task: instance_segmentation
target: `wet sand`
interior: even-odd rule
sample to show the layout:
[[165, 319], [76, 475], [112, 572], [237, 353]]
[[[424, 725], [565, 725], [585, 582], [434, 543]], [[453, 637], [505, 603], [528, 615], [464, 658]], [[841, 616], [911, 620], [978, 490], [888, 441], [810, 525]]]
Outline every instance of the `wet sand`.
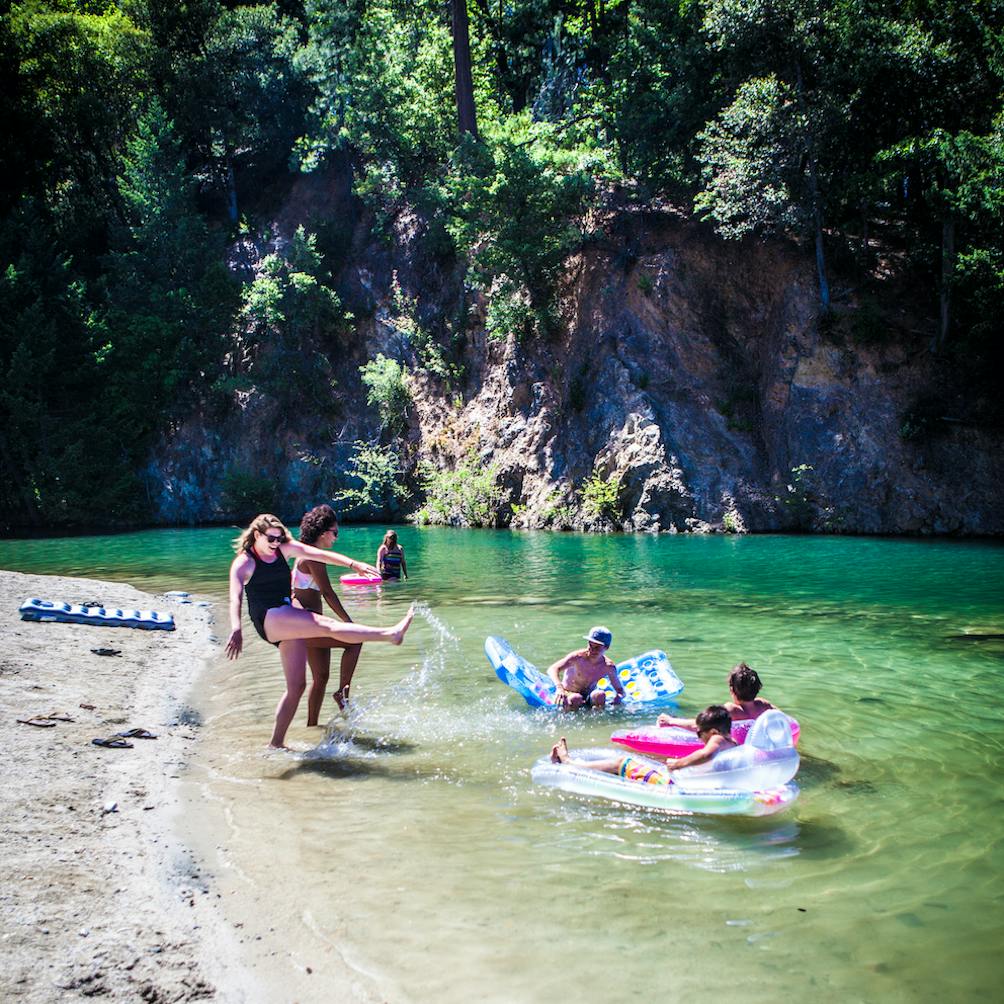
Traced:
[[[264, 1000], [258, 978], [252, 976], [212, 882], [186, 848], [185, 829], [201, 825], [190, 809], [181, 817], [178, 789], [199, 738], [200, 720], [185, 700], [206, 659], [214, 657], [212, 609], [143, 593], [127, 585], [81, 579], [0, 572], [0, 741], [5, 752], [0, 793], [0, 857], [5, 875], [0, 890], [0, 999], [9, 1002], [48, 1002], [96, 997], [114, 1001]], [[16, 610], [28, 596], [173, 612], [178, 626], [174, 632], [21, 621]], [[135, 727], [157, 734], [155, 740], [134, 739], [132, 749], [103, 749], [90, 742]], [[16, 720], [57, 713], [74, 719], [36, 728]], [[119, 655], [95, 655], [94, 648], [118, 649]]]

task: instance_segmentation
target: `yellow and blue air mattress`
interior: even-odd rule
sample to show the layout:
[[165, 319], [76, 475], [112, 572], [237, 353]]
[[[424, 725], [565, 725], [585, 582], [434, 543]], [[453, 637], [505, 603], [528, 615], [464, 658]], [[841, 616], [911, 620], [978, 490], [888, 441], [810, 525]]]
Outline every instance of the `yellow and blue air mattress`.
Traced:
[[[617, 665], [617, 672], [626, 694], [626, 706], [674, 704], [685, 686], [673, 670], [665, 651], [655, 650], [642, 654]], [[531, 707], [545, 707], [556, 708], [554, 683], [548, 676], [515, 652], [506, 640], [497, 636], [489, 636], [485, 643], [485, 653], [498, 678], [522, 696]], [[609, 680], [605, 676], [597, 684], [612, 699], [616, 694]]]

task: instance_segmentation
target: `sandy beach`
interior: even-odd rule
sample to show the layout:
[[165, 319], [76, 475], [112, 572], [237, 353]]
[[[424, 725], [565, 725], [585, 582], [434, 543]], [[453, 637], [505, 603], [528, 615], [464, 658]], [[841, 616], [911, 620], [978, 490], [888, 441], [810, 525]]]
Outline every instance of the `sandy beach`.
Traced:
[[[185, 704], [190, 687], [213, 650], [212, 608], [143, 593], [130, 586], [90, 580], [1, 572], [0, 585], [0, 739], [6, 752], [0, 794], [0, 846], [4, 875], [0, 901], [0, 1000], [22, 1002], [47, 1002], [88, 997], [126, 1001], [254, 1000], [259, 996], [237, 958], [236, 943], [211, 884], [177, 836], [178, 785], [200, 732], [199, 716]], [[178, 627], [172, 632], [20, 621], [16, 610], [28, 596], [172, 612]], [[135, 728], [148, 729], [157, 739], [134, 739], [132, 749], [99, 748], [91, 740]], [[43, 728], [17, 720], [50, 715], [70, 719]]]

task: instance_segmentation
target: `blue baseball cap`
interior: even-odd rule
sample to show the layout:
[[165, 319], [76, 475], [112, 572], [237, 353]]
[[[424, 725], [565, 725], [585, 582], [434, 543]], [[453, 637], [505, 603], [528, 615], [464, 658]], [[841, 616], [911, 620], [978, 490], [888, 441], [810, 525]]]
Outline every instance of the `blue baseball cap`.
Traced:
[[596, 626], [591, 628], [588, 634], [584, 637], [587, 641], [599, 643], [607, 649], [612, 642], [612, 632], [607, 628], [603, 626]]

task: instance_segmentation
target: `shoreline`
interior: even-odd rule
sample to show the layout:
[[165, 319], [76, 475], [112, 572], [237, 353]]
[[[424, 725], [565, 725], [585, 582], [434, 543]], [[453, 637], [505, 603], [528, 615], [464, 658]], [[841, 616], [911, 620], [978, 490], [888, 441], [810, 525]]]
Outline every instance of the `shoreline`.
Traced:
[[[260, 987], [242, 960], [217, 892], [184, 838], [182, 785], [199, 741], [201, 718], [186, 702], [213, 657], [213, 609], [145, 593], [123, 583], [2, 571], [0, 575], [0, 599], [6, 612], [0, 622], [0, 738], [8, 751], [1, 803], [0, 848], [6, 872], [0, 899], [3, 952], [0, 998], [20, 1004], [98, 996], [111, 1001], [260, 1000]], [[173, 612], [177, 626], [173, 632], [20, 621], [16, 608], [29, 596]], [[132, 728], [147, 728], [157, 739], [133, 739], [132, 749], [104, 749], [90, 742]], [[74, 720], [44, 727], [21, 724], [17, 720], [60, 713]], [[119, 655], [98, 655], [92, 649], [116, 650]]]

